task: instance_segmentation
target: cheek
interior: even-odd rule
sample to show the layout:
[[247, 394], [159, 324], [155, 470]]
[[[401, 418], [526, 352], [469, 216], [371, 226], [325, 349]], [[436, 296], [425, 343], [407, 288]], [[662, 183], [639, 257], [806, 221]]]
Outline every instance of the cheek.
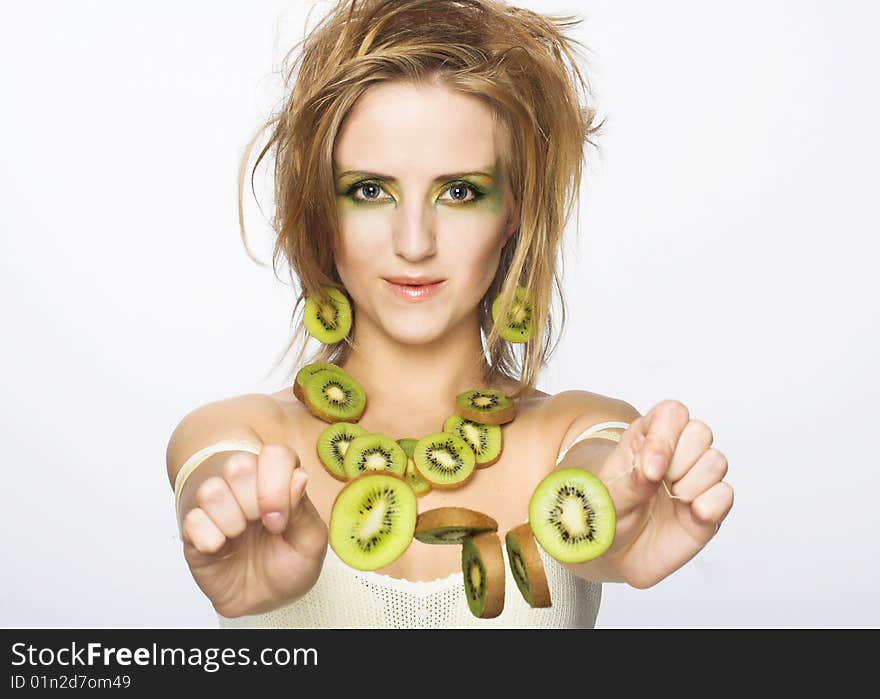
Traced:
[[466, 286], [473, 287], [480, 298], [490, 284], [496, 273], [504, 241], [501, 232], [496, 235], [488, 235], [484, 237], [472, 237], [466, 245], [461, 246], [461, 252], [455, 256], [465, 278]]
[[355, 216], [340, 216], [340, 245], [336, 257], [336, 267], [341, 279], [345, 285], [355, 288], [359, 285], [359, 280], [365, 278], [375, 271], [373, 267], [380, 259], [386, 244], [381, 234], [374, 231], [375, 225], [371, 226], [365, 221], [359, 221]]

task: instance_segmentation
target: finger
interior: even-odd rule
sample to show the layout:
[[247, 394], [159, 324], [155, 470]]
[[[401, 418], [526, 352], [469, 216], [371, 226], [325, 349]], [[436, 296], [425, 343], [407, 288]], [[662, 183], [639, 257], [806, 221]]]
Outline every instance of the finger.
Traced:
[[326, 538], [326, 526], [311, 501], [306, 491], [308, 480], [308, 475], [304, 469], [298, 468], [293, 471], [290, 487], [291, 508], [285, 535], [289, 542], [302, 551], [311, 555], [317, 551]]
[[257, 471], [257, 500], [263, 524], [270, 532], [279, 533], [285, 530], [288, 519], [290, 504], [290, 488], [291, 478], [294, 467], [295, 454], [288, 446], [278, 443], [264, 445], [259, 455]]
[[732, 506], [734, 497], [733, 488], [729, 483], [723, 481], [716, 484], [693, 500], [690, 508], [693, 516], [696, 521], [703, 524], [716, 526], [720, 524], [728, 514]]
[[644, 427], [645, 416], [641, 416], [632, 421], [629, 429], [623, 434], [617, 447], [603, 464], [599, 475], [608, 489], [613, 500], [618, 517], [623, 517], [634, 509], [643, 505], [656, 494], [659, 483], [646, 478], [643, 471], [636, 466], [636, 461], [645, 444], [645, 435], [647, 431]]
[[721, 482], [727, 473], [728, 469], [728, 463], [726, 457], [719, 451], [713, 448], [708, 448], [681, 479], [674, 483], [670, 493], [685, 502], [691, 502], [708, 490], [717, 483]]
[[205, 480], [196, 491], [195, 498], [198, 505], [223, 534], [227, 538], [233, 539], [246, 530], [247, 522], [239, 504], [225, 480], [217, 475]]
[[683, 430], [679, 438], [665, 477], [668, 482], [674, 483], [684, 476], [711, 445], [713, 441], [713, 435], [711, 429], [703, 422], [696, 420], [690, 420]]
[[664, 400], [647, 413], [644, 426], [645, 438], [640, 452], [636, 454], [636, 466], [642, 477], [648, 481], [658, 483], [663, 478], [669, 467], [679, 438], [689, 420], [689, 413], [687, 407], [677, 400]]
[[253, 454], [244, 452], [237, 452], [231, 456], [225, 465], [223, 475], [247, 520], [254, 521], [261, 519], [261, 514], [257, 498], [257, 456]]
[[298, 468], [293, 471], [290, 482], [290, 510], [289, 515], [288, 528], [295, 527], [307, 512], [303, 506], [303, 501], [308, 498], [305, 491], [308, 480], [308, 474], [303, 468]]
[[207, 555], [215, 553], [225, 544], [226, 538], [216, 525], [201, 508], [197, 507], [190, 510], [185, 516], [182, 523], [181, 537], [185, 544], [191, 545], [201, 553]]

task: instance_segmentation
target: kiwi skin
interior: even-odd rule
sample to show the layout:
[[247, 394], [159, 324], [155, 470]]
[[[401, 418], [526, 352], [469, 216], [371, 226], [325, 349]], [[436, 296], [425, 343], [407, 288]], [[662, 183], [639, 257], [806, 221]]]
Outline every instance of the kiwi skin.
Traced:
[[472, 536], [489, 531], [498, 531], [498, 522], [484, 513], [461, 507], [439, 507], [419, 513], [417, 519], [414, 537], [423, 543], [436, 544], [462, 544], [461, 540], [450, 539], [446, 540], [433, 539], [434, 530], [451, 528], [471, 530], [467, 536]]
[[[557, 560], [564, 563], [583, 563], [602, 555], [613, 543], [616, 530], [616, 512], [614, 502], [604, 482], [590, 471], [576, 467], [555, 470], [544, 477], [535, 488], [530, 499], [528, 509], [528, 521], [536, 541], [547, 553]], [[569, 488], [573, 482], [576, 491], [583, 488], [593, 510], [592, 518], [590, 522], [591, 533], [590, 537], [591, 545], [580, 548], [563, 542], [554, 525], [544, 519], [549, 512], [557, 509], [548, 496], [556, 490], [558, 499], [558, 488], [567, 482]]]
[[[343, 464], [343, 469], [349, 479], [353, 479], [370, 470], [377, 470], [381, 472], [389, 472], [404, 478], [407, 464], [407, 459], [404, 449], [397, 442], [386, 435], [379, 433], [366, 432], [357, 437], [349, 444]], [[358, 470], [355, 463], [357, 454], [363, 447], [372, 442], [381, 445], [383, 449], [387, 447], [389, 457], [392, 461], [391, 468]]]
[[[465, 589], [465, 594], [471, 612], [479, 618], [495, 618], [503, 611], [505, 592], [505, 568], [500, 539], [497, 532], [486, 532], [476, 536], [467, 538], [462, 546], [462, 567]], [[469, 579], [469, 568], [468, 563], [472, 556], [477, 557], [482, 565], [484, 572], [483, 584], [487, 590], [483, 609], [478, 611], [467, 592]]]
[[480, 461], [479, 456], [473, 448], [475, 456], [475, 469], [483, 469], [493, 465], [499, 461], [502, 455], [504, 447], [503, 432], [500, 426], [483, 423], [465, 418], [455, 413], [448, 417], [443, 426], [443, 431], [455, 434], [461, 438], [470, 445], [470, 443], [457, 428], [469, 423], [481, 426], [490, 431], [498, 430], [499, 448], [497, 453], [493, 458], [484, 461]]
[[417, 496], [421, 497], [432, 491], [432, 486], [429, 482], [422, 478], [415, 466], [412, 457], [414, 447], [418, 440], [414, 438], [400, 438], [395, 441], [403, 448], [407, 458], [407, 465], [404, 476], [413, 488]]
[[[455, 402], [455, 413], [466, 419], [488, 425], [502, 425], [513, 421], [516, 415], [516, 406], [514, 402], [501, 391], [478, 389], [470, 390], [457, 395]], [[493, 411], [483, 411], [467, 406], [467, 395], [479, 390], [481, 392], [492, 393], [496, 393], [501, 395], [511, 403], [505, 408]]]
[[498, 295], [492, 305], [491, 310], [493, 321], [498, 328], [500, 337], [512, 343], [525, 343], [533, 337], [534, 313], [531, 295], [525, 287], [517, 286], [515, 289], [512, 304], [508, 313], [513, 314], [517, 308], [526, 310], [529, 316], [529, 325], [523, 329], [511, 325], [509, 315], [501, 320], [502, 310], [502, 295]]
[[292, 390], [295, 396], [301, 403], [305, 403], [306, 399], [303, 390], [303, 384], [316, 373], [321, 370], [337, 371], [344, 374], [344, 370], [337, 365], [323, 362], [314, 362], [302, 367], [297, 373]]
[[329, 475], [335, 479], [342, 482], [347, 482], [351, 479], [343, 473], [336, 473], [331, 466], [326, 463], [322, 457], [319, 448], [320, 444], [326, 433], [334, 429], [339, 425], [344, 425], [355, 435], [352, 439], [368, 433], [365, 429], [355, 423], [342, 422], [338, 422], [327, 426], [319, 436], [316, 445], [316, 453], [320, 462]]
[[475, 456], [472, 450], [466, 441], [455, 435], [449, 433], [441, 432], [439, 433], [432, 433], [421, 438], [414, 449], [414, 455], [419, 443], [428, 440], [452, 440], [462, 451], [462, 455], [467, 462], [468, 473], [463, 479], [456, 482], [438, 482], [430, 477], [420, 466], [417, 460], [413, 458], [414, 465], [416, 470], [423, 479], [431, 484], [432, 488], [440, 490], [450, 490], [461, 487], [472, 479], [476, 470], [475, 465]]
[[527, 577], [526, 581], [531, 598], [529, 599], [521, 586], [521, 582], [514, 573], [513, 577], [516, 582], [517, 586], [526, 602], [533, 608], [544, 608], [552, 606], [549, 587], [543, 563], [530, 525], [526, 522], [508, 531], [505, 537], [509, 563], [512, 573], [517, 555], [511, 551], [514, 542], [518, 548]]
[[363, 389], [357, 381], [349, 375], [333, 370], [320, 370], [307, 379], [304, 389], [305, 390], [315, 381], [319, 381], [326, 380], [335, 376], [339, 377], [347, 382], [351, 383], [353, 388], [363, 397], [363, 403], [360, 409], [355, 411], [350, 415], [334, 415], [325, 411], [320, 404], [310, 402], [307, 392], [304, 403], [311, 413], [316, 417], [326, 422], [333, 423], [342, 421], [351, 422], [357, 422], [360, 418], [366, 408], [366, 396]]
[[309, 334], [323, 344], [333, 344], [341, 341], [349, 334], [352, 323], [352, 312], [349, 298], [337, 287], [326, 286], [323, 290], [328, 297], [327, 303], [332, 307], [339, 325], [332, 329], [328, 329], [323, 323], [320, 312], [325, 305], [319, 299], [317, 295], [308, 297], [303, 312], [303, 323]]
[[[417, 497], [411, 487], [404, 478], [388, 471], [368, 471], [348, 482], [336, 495], [331, 507], [329, 527], [329, 544], [339, 558], [352, 567], [361, 570], [375, 570], [389, 565], [400, 557], [410, 545], [417, 515]], [[412, 495], [412, 516], [407, 515], [406, 521], [402, 522], [404, 536], [408, 538], [405, 546], [401, 544], [394, 549], [398, 552], [394, 557], [376, 564], [364, 567], [353, 565], [349, 560], [334, 527], [334, 514], [338, 514], [343, 504], [343, 493], [347, 493], [352, 486], [364, 479], [395, 479], [401, 482]]]

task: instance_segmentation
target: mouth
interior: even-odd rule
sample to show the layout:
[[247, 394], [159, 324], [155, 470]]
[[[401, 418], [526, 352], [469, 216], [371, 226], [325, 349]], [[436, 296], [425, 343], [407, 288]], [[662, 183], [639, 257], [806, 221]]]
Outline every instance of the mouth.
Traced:
[[419, 300], [433, 296], [440, 291], [445, 284], [446, 280], [441, 278], [433, 278], [391, 277], [389, 278], [383, 278], [386, 283], [387, 288], [396, 296], [408, 300]]

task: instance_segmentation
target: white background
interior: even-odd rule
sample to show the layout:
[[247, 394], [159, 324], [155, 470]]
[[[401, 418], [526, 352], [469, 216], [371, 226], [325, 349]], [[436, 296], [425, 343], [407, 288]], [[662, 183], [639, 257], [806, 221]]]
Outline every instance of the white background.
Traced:
[[[714, 430], [716, 446], [728, 457], [736, 504], [717, 537], [685, 567], [648, 590], [605, 584], [597, 627], [879, 627], [877, 379], [878, 144], [877, 9], [865, 2], [573, 2], [520, 2], [540, 12], [579, 12], [586, 20], [574, 34], [592, 49], [589, 72], [606, 124], [601, 156], [589, 150], [579, 234], [571, 228], [565, 282], [571, 313], [565, 337], [538, 387], [550, 392], [579, 387], [625, 399], [644, 413], [663, 398], [677, 398]], [[163, 453], [172, 429], [187, 411], [210, 400], [280, 388], [284, 368], [265, 378], [288, 337], [292, 290], [246, 256], [237, 227], [235, 186], [241, 149], [280, 96], [279, 58], [303, 33], [308, 2], [79, 2], [4, 3], [0, 16], [0, 196], [3, 398], [2, 575], [0, 579], [0, 624], [7, 627], [216, 627], [213, 609], [191, 579], [177, 536]], [[261, 260], [270, 260], [269, 228], [250, 196], [246, 207], [251, 245]]]

